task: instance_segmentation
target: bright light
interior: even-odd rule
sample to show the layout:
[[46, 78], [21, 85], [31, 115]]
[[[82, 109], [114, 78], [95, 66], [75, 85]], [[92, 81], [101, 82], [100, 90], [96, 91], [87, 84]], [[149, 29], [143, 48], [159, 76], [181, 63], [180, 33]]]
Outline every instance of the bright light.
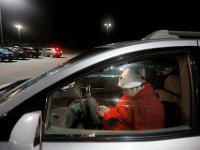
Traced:
[[21, 29], [23, 27], [19, 24], [15, 25], [16, 28]]
[[121, 100], [118, 98], [114, 98], [113, 101], [118, 102]]
[[114, 67], [112, 66], [110, 67], [111, 71]]
[[28, 118], [26, 118], [26, 122], [29, 122], [33, 120], [33, 116], [28, 116]]
[[21, 29], [23, 28], [20, 24], [16, 24], [15, 26], [18, 30], [19, 40], [19, 44], [21, 41]]
[[109, 20], [109, 23], [104, 23], [104, 25], [106, 28], [106, 43], [107, 45], [109, 31], [112, 25], [111, 24]]
[[109, 27], [113, 26], [112, 25], [111, 23], [107, 23], [109, 24], [105, 23], [104, 26]]
[[0, 6], [3, 8], [11, 10], [15, 10], [26, 9], [30, 9], [31, 8], [30, 3], [30, 2], [25, 1], [27, 0], [0, 0]]
[[124, 71], [124, 68], [122, 67], [119, 68], [120, 71]]

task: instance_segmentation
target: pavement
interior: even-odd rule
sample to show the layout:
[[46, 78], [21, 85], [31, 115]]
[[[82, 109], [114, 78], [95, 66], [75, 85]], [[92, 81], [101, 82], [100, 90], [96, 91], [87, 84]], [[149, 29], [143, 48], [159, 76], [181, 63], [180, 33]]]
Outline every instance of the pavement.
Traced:
[[11, 62], [7, 61], [3, 62], [0, 62], [0, 85], [3, 84], [27, 78], [31, 78], [43, 73], [43, 72], [47, 71], [52, 68], [53, 68], [66, 61], [80, 54], [82, 52], [78, 51], [75, 51], [71, 50], [69, 51], [64, 51], [63, 55], [59, 58], [55, 58], [45, 57], [40, 56], [40, 58], [28, 58], [24, 60], [14, 60]]

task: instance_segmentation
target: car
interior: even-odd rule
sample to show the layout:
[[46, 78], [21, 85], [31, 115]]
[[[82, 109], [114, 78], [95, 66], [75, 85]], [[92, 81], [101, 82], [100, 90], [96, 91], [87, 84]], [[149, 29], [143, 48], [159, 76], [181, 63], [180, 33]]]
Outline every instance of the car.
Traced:
[[8, 60], [11, 61], [13, 60], [14, 56], [13, 52], [11, 52], [4, 48], [0, 48], [0, 61]]
[[39, 58], [40, 54], [41, 56], [39, 49], [34, 47], [22, 47], [23, 51], [24, 51], [27, 58]]
[[59, 48], [55, 48], [50, 47], [46, 48], [43, 48], [43, 50], [42, 55], [45, 56], [53, 58], [53, 57], [57, 57], [57, 58], [61, 57], [62, 53], [62, 50]]
[[24, 50], [18, 47], [3, 47], [6, 49], [11, 52], [13, 52], [14, 56], [13, 55], [14, 59], [19, 59], [20, 58], [24, 60], [26, 57], [26, 53], [23, 51]]
[[[200, 61], [199, 32], [158, 30], [137, 41], [129, 41], [109, 44], [96, 47], [89, 51], [63, 63], [56, 67], [34, 78], [16, 82], [3, 87], [0, 91], [0, 149], [3, 150], [23, 150], [27, 149], [58, 150], [73, 150], [77, 149], [84, 150], [100, 149], [107, 150], [113, 149], [118, 150], [124, 149], [125, 150], [158, 150], [162, 149], [167, 150], [198, 150], [200, 146], [200, 92]], [[143, 82], [150, 82], [153, 86], [157, 96], [165, 109], [165, 123], [162, 128], [146, 129], [134, 129], [134, 126], [126, 130], [106, 130], [102, 124], [102, 119], [99, 115], [98, 110], [99, 106], [105, 105], [111, 108], [115, 107], [122, 95], [122, 90], [118, 85], [118, 81], [121, 77], [121, 73], [127, 68], [132, 69], [143, 79]], [[142, 111], [143, 105], [133, 106], [140, 108], [136, 113], [139, 115]], [[130, 120], [141, 118], [134, 118], [134, 113]], [[131, 105], [126, 105], [124, 108], [132, 107]], [[151, 107], [147, 103], [146, 107]]]

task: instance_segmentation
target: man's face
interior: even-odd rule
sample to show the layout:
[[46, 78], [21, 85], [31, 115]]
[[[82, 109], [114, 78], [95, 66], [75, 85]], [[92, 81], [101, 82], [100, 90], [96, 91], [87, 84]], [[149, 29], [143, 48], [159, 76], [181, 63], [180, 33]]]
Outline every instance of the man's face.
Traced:
[[137, 88], [132, 88], [128, 89], [123, 89], [123, 94], [129, 97], [132, 97], [136, 95], [138, 91]]

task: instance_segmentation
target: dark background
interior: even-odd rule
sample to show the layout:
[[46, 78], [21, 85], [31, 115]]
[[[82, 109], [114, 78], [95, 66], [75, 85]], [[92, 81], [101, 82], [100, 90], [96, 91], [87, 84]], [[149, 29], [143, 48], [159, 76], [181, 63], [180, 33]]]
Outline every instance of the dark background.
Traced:
[[134, 1], [108, 1], [104, 0], [98, 1], [92, 0], [94, 1], [58, 0], [0, 0], [0, 7], [2, 11], [2, 19], [4, 38], [5, 43], [14, 42], [18, 42], [18, 34], [17, 30], [14, 26], [14, 22], [19, 23], [24, 27], [21, 31], [21, 43], [38, 45], [39, 46], [43, 46], [58, 45], [62, 47], [85, 49], [89, 49], [101, 45], [106, 44], [106, 29], [104, 25], [105, 21], [110, 19], [112, 26], [108, 35], [107, 43], [111, 43], [115, 42], [140, 39], [153, 31], [161, 29], [195, 31], [200, 31], [199, 10], [199, 5], [191, 1], [190, 2], [174, 1], [166, 1], [154, 2], [142, 1], [138, 2]]

